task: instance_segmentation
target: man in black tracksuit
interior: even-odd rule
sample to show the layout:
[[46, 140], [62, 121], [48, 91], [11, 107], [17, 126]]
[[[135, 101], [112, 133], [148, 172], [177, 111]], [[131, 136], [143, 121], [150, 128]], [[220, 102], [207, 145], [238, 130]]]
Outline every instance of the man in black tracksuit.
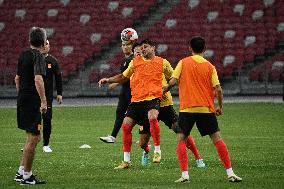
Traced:
[[[114, 143], [118, 133], [121, 127], [126, 111], [131, 100], [130, 81], [127, 81], [121, 85], [122, 87], [119, 95], [119, 99], [116, 111], [116, 118], [113, 129], [111, 135], [109, 135], [105, 137], [100, 137], [100, 140], [107, 143]], [[122, 42], [121, 48], [125, 56], [120, 68], [121, 73], [126, 70], [129, 64], [133, 58], [134, 56], [132, 50], [133, 42]], [[109, 89], [112, 89], [118, 85], [117, 83], [114, 83], [109, 85]]]
[[59, 65], [56, 58], [55, 59], [52, 55], [48, 54], [50, 49], [49, 41], [47, 39], [47, 44], [46, 44], [44, 52], [46, 67], [45, 88], [45, 92], [47, 100], [47, 111], [43, 116], [43, 151], [46, 152], [52, 152], [52, 151], [49, 145], [49, 141], [51, 133], [51, 128], [52, 128], [51, 124], [52, 114], [52, 108], [53, 94], [54, 86], [53, 88], [54, 79], [55, 77], [57, 96], [56, 98], [59, 104], [63, 103], [62, 102], [62, 76]]

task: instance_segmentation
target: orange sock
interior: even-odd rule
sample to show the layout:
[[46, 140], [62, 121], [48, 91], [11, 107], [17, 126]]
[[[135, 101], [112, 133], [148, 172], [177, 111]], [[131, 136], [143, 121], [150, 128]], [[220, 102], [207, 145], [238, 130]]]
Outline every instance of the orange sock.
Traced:
[[129, 152], [131, 151], [132, 139], [132, 127], [128, 124], [123, 124], [122, 127], [123, 132], [122, 136], [123, 140], [123, 151], [125, 152]]
[[184, 171], [188, 171], [188, 158], [186, 144], [183, 142], [181, 142], [177, 144], [176, 152], [178, 157], [179, 162], [181, 171], [183, 172]]
[[153, 140], [155, 146], [159, 146], [160, 144], [160, 130], [159, 123], [157, 119], [151, 119], [150, 121], [149, 119], [150, 125], [150, 130]]
[[220, 158], [223, 163], [223, 164], [226, 170], [227, 169], [231, 168], [231, 163], [229, 153], [226, 145], [223, 140], [220, 140], [216, 142], [215, 145], [216, 148], [218, 152]]
[[196, 160], [201, 159], [202, 159], [197, 148], [194, 140], [192, 136], [190, 135], [189, 135], [186, 141], [186, 145], [188, 149], [189, 148], [194, 155], [194, 156]]

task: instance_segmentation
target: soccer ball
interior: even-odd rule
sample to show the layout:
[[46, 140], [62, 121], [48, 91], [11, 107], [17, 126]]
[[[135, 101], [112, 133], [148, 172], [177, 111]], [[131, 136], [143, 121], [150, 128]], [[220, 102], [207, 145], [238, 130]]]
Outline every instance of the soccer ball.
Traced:
[[123, 42], [134, 41], [138, 39], [138, 35], [136, 31], [137, 30], [135, 30], [132, 28], [125, 28], [121, 33], [121, 41]]

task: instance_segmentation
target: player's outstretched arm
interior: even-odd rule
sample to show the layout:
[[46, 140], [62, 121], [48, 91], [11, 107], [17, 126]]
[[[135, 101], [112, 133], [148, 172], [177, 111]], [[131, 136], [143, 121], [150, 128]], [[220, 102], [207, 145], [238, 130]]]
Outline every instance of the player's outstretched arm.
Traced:
[[103, 78], [98, 82], [99, 86], [100, 87], [106, 84], [111, 83], [121, 83], [127, 80], [128, 80], [128, 78], [124, 76], [122, 75], [124, 74], [119, 74], [112, 77], [108, 78]]
[[112, 90], [121, 84], [117, 83], [112, 83], [110, 85], [109, 83], [108, 89], [111, 90]]

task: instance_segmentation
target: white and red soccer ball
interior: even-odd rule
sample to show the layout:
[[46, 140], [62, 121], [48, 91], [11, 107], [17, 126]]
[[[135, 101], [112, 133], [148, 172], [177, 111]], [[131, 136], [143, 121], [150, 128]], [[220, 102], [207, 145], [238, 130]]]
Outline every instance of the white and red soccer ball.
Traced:
[[132, 28], [125, 28], [121, 33], [121, 40], [122, 42], [135, 41], [138, 39], [138, 35], [136, 31], [137, 30], [135, 30]]

